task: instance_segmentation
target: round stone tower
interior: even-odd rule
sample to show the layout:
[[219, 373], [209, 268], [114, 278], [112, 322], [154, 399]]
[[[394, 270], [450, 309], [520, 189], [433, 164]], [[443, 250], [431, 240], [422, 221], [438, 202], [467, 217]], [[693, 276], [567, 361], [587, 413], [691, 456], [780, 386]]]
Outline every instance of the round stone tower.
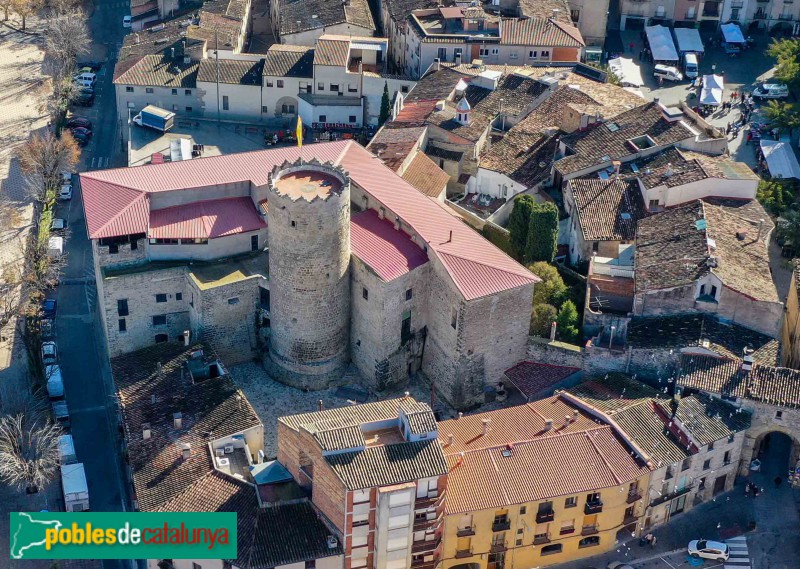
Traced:
[[326, 388], [331, 382], [341, 378], [349, 361], [350, 282], [349, 277], [350, 247], [350, 179], [341, 168], [315, 161], [287, 163], [275, 168], [269, 178], [268, 205], [270, 308], [271, 333], [268, 358], [264, 361], [268, 371], [273, 378], [289, 385], [313, 390]]

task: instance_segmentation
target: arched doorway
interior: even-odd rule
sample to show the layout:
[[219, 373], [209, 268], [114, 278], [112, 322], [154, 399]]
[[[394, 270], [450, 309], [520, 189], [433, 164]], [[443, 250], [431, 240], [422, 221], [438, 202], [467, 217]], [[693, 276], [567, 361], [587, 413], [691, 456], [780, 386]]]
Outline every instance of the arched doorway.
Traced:
[[297, 99], [291, 97], [285, 96], [278, 99], [275, 109], [275, 115], [284, 117], [297, 115]]
[[753, 449], [753, 459], [757, 459], [760, 463], [758, 470], [766, 478], [782, 477], [785, 481], [791, 469], [794, 470], [800, 455], [800, 442], [783, 432], [775, 430], [763, 433], [756, 438]]

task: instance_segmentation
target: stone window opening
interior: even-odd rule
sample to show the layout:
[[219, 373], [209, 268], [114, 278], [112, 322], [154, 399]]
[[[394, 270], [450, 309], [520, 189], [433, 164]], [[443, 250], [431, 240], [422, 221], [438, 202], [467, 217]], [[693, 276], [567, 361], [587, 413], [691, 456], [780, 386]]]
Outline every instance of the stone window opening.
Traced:
[[239, 298], [237, 297], [232, 297], [227, 300], [227, 303], [230, 305], [235, 305], [239, 303]]
[[413, 296], [413, 292], [411, 288], [410, 288], [406, 290], [405, 297], [406, 301], [411, 300]]
[[123, 333], [127, 331], [126, 321], [125, 318], [120, 318], [118, 321], [118, 328], [120, 333]]
[[777, 420], [781, 420], [782, 418], [782, 411], [778, 410], [780, 411], [776, 411], [775, 415], [775, 419]]
[[163, 293], [162, 293], [154, 295], [156, 296], [156, 302], [159, 303], [163, 303], [167, 302], [167, 294]]
[[164, 343], [168, 342], [168, 335], [164, 333], [160, 334], [155, 335], [155, 343]]
[[731, 461], [731, 455], [730, 451], [726, 451], [724, 455], [723, 460], [724, 465], [729, 465]]
[[711, 461], [709, 458], [709, 460], [705, 460], [703, 464], [703, 469], [704, 471], [710, 469], [710, 465]]
[[453, 329], [457, 329], [457, 312], [456, 308], [452, 308], [451, 311], [451, 326]]
[[175, 293], [175, 298], [177, 301], [181, 301], [182, 299], [182, 293], [178, 292], [179, 293]]
[[165, 326], [167, 323], [167, 319], [166, 315], [156, 315], [152, 317], [152, 325], [155, 326]]
[[122, 317], [130, 315], [129, 314], [128, 302], [127, 299], [118, 299], [117, 302], [118, 311], [118, 315]]
[[411, 324], [411, 314], [409, 310], [403, 314], [403, 318], [401, 326], [401, 345], [405, 345], [412, 337]]
[[290, 224], [292, 228], [296, 228], [296, 221], [292, 220], [291, 219]]
[[367, 288], [366, 287], [362, 287], [362, 297], [363, 299], [368, 301], [369, 297], [369, 292]]

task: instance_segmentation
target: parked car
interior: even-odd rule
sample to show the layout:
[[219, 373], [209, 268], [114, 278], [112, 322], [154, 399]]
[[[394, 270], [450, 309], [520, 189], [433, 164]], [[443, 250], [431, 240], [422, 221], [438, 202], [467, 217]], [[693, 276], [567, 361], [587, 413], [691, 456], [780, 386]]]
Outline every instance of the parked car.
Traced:
[[721, 562], [726, 561], [729, 557], [729, 548], [725, 543], [708, 540], [693, 540], [688, 545], [688, 552], [691, 557], [715, 560]]
[[84, 87], [92, 87], [95, 83], [97, 78], [96, 74], [90, 71], [82, 71], [72, 78], [78, 84]]
[[132, 17], [129, 15], [127, 15], [123, 17], [123, 28], [131, 28], [132, 24]]
[[58, 199], [66, 201], [71, 200], [73, 192], [73, 188], [71, 184], [65, 184], [60, 188]]
[[84, 136], [90, 138], [92, 137], [93, 133], [90, 129], [82, 127], [74, 127], [70, 129], [74, 137], [75, 136]]
[[612, 561], [607, 565], [607, 569], [634, 569], [630, 565], [622, 563], [618, 561]]
[[66, 219], [60, 218], [54, 218], [51, 223], [51, 232], [60, 232], [66, 229], [67, 225]]
[[752, 92], [753, 98], [757, 100], [772, 99], [783, 99], [787, 98], [789, 94], [789, 90], [787, 85], [778, 83], [765, 83], [756, 87]]
[[94, 93], [81, 93], [76, 97], [75, 103], [80, 106], [87, 107], [92, 107], [94, 100]]
[[675, 67], [665, 65], [661, 64], [657, 64], [654, 69], [653, 77], [662, 78], [668, 81], [683, 81], [683, 76], [679, 70]]
[[61, 175], [63, 184], [64, 183], [71, 183], [73, 174], [72, 172], [64, 171], [62, 171]]
[[73, 137], [74, 137], [79, 146], [84, 147], [89, 143], [90, 139], [90, 137], [83, 134], [77, 134], [73, 133]]
[[88, 118], [82, 117], [73, 117], [67, 121], [67, 127], [70, 128], [80, 127], [89, 129], [90, 131], [92, 128], [92, 122]]
[[50, 339], [54, 337], [55, 331], [54, 321], [49, 318], [43, 318], [40, 322], [40, 330], [42, 339]]
[[57, 356], [58, 356], [56, 343], [52, 341], [48, 341], [43, 343], [41, 347], [41, 356], [43, 365], [47, 366], [48, 365], [57, 363]]
[[49, 298], [42, 301], [42, 312], [45, 318], [52, 319], [56, 318], [57, 308], [57, 303], [56, 299]]

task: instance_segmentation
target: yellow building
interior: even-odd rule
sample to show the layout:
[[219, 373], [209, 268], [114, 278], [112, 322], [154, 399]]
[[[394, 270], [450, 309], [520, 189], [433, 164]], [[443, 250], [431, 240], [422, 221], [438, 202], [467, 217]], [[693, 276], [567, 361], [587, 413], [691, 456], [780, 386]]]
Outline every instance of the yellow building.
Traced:
[[520, 406], [439, 422], [439, 436], [449, 467], [441, 569], [526, 569], [559, 563], [610, 551], [618, 537], [637, 533], [644, 509], [642, 497], [648, 486], [650, 466], [637, 447], [611, 426], [598, 421], [558, 396]]
[[785, 367], [800, 369], [800, 303], [798, 300], [798, 285], [800, 285], [800, 278], [798, 278], [800, 270], [800, 259], [793, 259], [794, 268], [789, 289], [785, 303], [785, 310], [781, 336], [783, 350], [782, 355], [782, 362]]

